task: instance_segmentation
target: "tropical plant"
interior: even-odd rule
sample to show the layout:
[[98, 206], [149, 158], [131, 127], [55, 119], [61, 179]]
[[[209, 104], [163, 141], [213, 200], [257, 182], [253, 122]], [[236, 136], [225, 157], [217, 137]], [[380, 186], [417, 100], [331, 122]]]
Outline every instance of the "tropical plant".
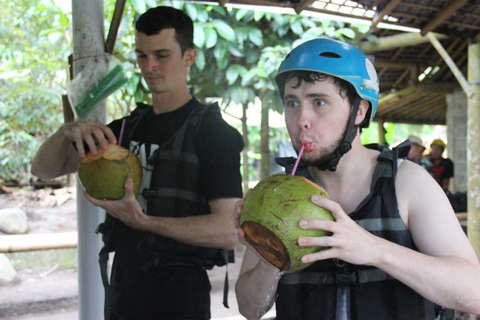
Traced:
[[68, 51], [70, 40], [69, 18], [52, 2], [36, 0], [20, 0], [15, 2], [9, 1], [2, 1], [0, 36], [2, 40], [0, 44], [0, 128], [0, 178], [23, 184], [28, 183], [30, 176], [30, 162], [42, 138], [51, 134], [57, 129], [62, 117], [62, 110], [61, 97], [64, 92], [64, 85], [67, 79]]

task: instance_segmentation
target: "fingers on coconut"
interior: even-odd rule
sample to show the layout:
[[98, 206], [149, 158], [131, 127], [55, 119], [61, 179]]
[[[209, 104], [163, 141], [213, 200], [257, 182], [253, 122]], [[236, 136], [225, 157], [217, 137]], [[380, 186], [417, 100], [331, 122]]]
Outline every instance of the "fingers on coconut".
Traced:
[[327, 250], [322, 250], [317, 252], [306, 255], [301, 258], [302, 263], [310, 263], [315, 261], [324, 260], [328, 259], [335, 258], [335, 249], [325, 249]]
[[236, 202], [234, 207], [235, 207], [234, 213], [236, 218], [239, 218], [243, 207], [244, 201], [244, 199], [241, 199]]
[[327, 198], [316, 195], [311, 196], [311, 201], [318, 206], [322, 207], [325, 209], [330, 211], [336, 219], [339, 215], [339, 214], [343, 212], [343, 210], [341, 206], [336, 202]]
[[118, 143], [115, 141], [117, 141], [115, 136], [109, 127], [101, 123], [97, 123], [93, 130], [92, 134], [94, 135], [95, 139], [98, 143], [102, 149], [104, 149], [108, 148], [108, 144], [110, 143], [114, 144]]
[[124, 197], [128, 197], [127, 196], [131, 197], [135, 197], [134, 192], [134, 185], [133, 180], [131, 177], [127, 177], [125, 180], [124, 187], [125, 193]]

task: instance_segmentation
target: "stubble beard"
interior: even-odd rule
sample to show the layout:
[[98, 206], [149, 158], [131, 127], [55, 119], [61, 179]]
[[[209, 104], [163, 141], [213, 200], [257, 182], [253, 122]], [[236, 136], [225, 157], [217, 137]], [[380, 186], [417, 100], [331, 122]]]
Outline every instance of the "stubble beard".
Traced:
[[342, 143], [344, 137], [340, 137], [335, 141], [327, 147], [323, 148], [320, 149], [319, 154], [318, 156], [312, 159], [302, 159], [302, 163], [303, 163], [308, 166], [313, 166], [318, 168], [331, 161], [335, 156], [336, 151], [339, 149]]

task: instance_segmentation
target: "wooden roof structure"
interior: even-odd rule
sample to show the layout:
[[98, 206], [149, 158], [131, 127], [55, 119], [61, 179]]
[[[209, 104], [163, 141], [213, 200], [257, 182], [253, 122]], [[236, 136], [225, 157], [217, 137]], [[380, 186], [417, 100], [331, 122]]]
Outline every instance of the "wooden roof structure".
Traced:
[[[359, 48], [372, 57], [380, 79], [380, 94], [379, 107], [375, 118], [379, 121], [402, 123], [431, 124], [446, 124], [446, 107], [445, 95], [454, 91], [464, 89], [460, 84], [467, 78], [468, 44], [480, 41], [480, 1], [454, 0], [362, 0], [358, 1], [342, 0], [220, 0], [211, 2], [226, 6], [241, 5], [275, 7], [289, 10], [293, 13], [313, 13], [327, 15], [332, 19], [354, 19], [371, 25], [370, 33], [378, 37], [378, 43], [362, 42]], [[406, 31], [398, 27], [410, 28]]]

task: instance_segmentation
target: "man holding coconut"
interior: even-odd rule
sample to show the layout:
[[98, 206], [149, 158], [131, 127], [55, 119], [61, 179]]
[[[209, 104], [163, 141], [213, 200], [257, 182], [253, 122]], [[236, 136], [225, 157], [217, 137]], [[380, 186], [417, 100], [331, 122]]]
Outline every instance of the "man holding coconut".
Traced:
[[[331, 232], [330, 236], [297, 238], [298, 246], [320, 246], [326, 249], [303, 256], [302, 262], [314, 264], [295, 273], [285, 273], [268, 262], [245, 238], [245, 231], [237, 220], [239, 239], [247, 248], [236, 287], [239, 310], [248, 319], [258, 319], [276, 302], [276, 320], [309, 319], [445, 319], [446, 308], [480, 315], [480, 266], [477, 256], [465, 235], [444, 192], [426, 171], [411, 162], [401, 160], [408, 154], [408, 144], [393, 151], [377, 146], [364, 147], [360, 140], [360, 129], [368, 126], [375, 114], [378, 100], [378, 78], [373, 65], [361, 51], [351, 45], [331, 39], [315, 39], [296, 47], [281, 64], [276, 79], [285, 107], [286, 125], [294, 147], [301, 155], [301, 163], [297, 172], [324, 188], [331, 199], [312, 194], [311, 201], [318, 206], [331, 211], [335, 220], [300, 219], [299, 226], [304, 229], [318, 229]], [[241, 216], [242, 199], [237, 205], [236, 218]], [[287, 173], [292, 170], [294, 159], [286, 163]]]
[[[105, 209], [109, 217], [100, 230], [108, 241], [104, 255], [115, 250], [111, 283], [107, 288], [106, 319], [210, 319], [210, 284], [206, 270], [228, 263], [227, 251], [235, 248], [238, 242], [231, 213], [235, 204], [242, 196], [240, 165], [240, 153], [243, 147], [243, 140], [240, 134], [223, 120], [217, 105], [204, 105], [192, 96], [187, 87], [188, 69], [195, 62], [196, 54], [193, 43], [193, 22], [184, 12], [169, 7], [157, 7], [146, 11], [136, 22], [135, 44], [138, 65], [152, 94], [153, 106], [140, 103], [130, 116], [114, 121], [107, 126], [97, 121], [79, 121], [64, 125], [40, 147], [32, 166], [32, 173], [46, 180], [76, 171], [80, 160], [86, 157], [85, 145], [95, 154], [120, 140], [123, 145], [139, 156], [143, 169], [143, 185], [138, 195], [134, 194], [132, 178], [127, 178], [124, 183], [125, 196], [118, 200], [96, 199], [85, 192], [86, 198], [92, 203]], [[77, 151], [72, 142], [76, 143]]]

